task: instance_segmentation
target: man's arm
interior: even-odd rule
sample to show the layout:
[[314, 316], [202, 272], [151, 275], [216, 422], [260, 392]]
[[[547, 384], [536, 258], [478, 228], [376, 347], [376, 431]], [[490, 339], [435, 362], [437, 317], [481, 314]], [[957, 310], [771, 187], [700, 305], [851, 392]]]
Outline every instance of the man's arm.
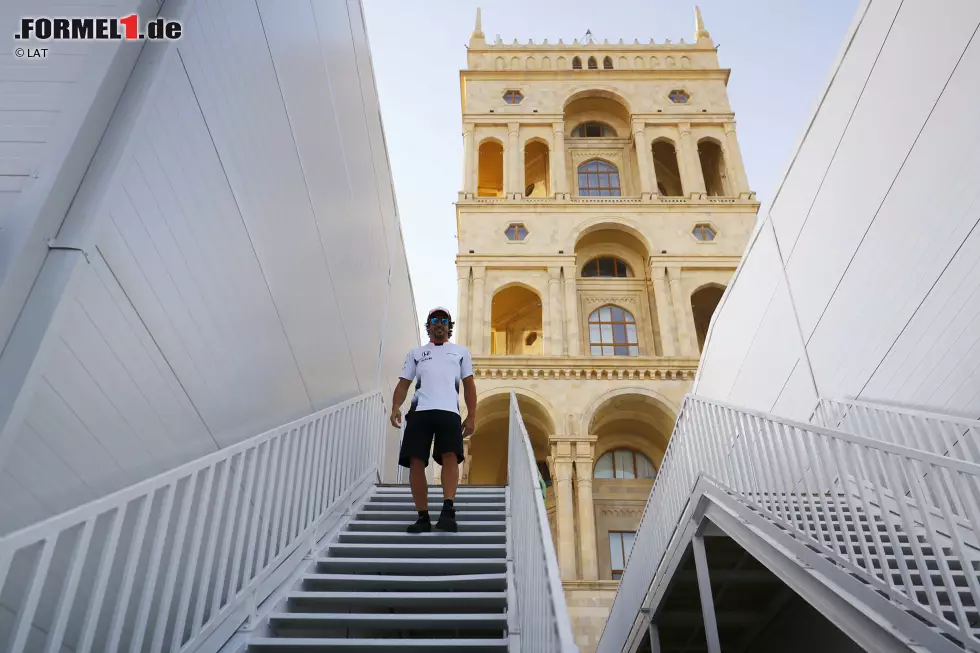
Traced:
[[390, 423], [397, 428], [401, 428], [402, 417], [400, 407], [404, 402], [411, 384], [411, 380], [399, 377], [399, 381], [395, 388], [393, 393], [391, 414], [390, 415]]
[[467, 416], [464, 425], [464, 437], [470, 436], [474, 432], [477, 401], [477, 394], [475, 382], [473, 375], [462, 380], [464, 391], [464, 397], [467, 410]]

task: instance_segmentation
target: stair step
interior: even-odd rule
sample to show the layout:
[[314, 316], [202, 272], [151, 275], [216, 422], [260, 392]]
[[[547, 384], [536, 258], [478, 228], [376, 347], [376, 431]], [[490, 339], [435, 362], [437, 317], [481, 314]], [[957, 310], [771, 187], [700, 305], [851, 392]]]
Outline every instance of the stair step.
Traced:
[[304, 590], [341, 591], [369, 591], [373, 589], [396, 590], [422, 590], [426, 591], [467, 589], [468, 590], [506, 590], [506, 573], [492, 573], [490, 574], [463, 574], [436, 576], [431, 576], [352, 574], [307, 574], [302, 577]]
[[320, 572], [331, 573], [357, 572], [454, 575], [469, 573], [506, 573], [506, 560], [501, 558], [431, 558], [423, 559], [401, 558], [322, 557], [317, 559], [317, 567]]
[[290, 603], [305, 606], [315, 605], [319, 606], [366, 607], [378, 608], [383, 607], [444, 608], [497, 608], [503, 610], [506, 604], [507, 591], [491, 592], [336, 592], [322, 591], [294, 591], [287, 594], [287, 598]]
[[[354, 520], [395, 520], [404, 522], [406, 527], [417, 519], [417, 513], [413, 510], [373, 510], [361, 511], [354, 516]], [[467, 510], [455, 513], [457, 522], [474, 521], [498, 521], [503, 524], [506, 513], [502, 511], [472, 511]]]
[[509, 639], [383, 639], [287, 638], [256, 638], [249, 641], [249, 650], [266, 651], [270, 653], [296, 653], [314, 651], [329, 651], [333, 653], [361, 653], [367, 651], [397, 651], [401, 653], [427, 653], [434, 651], [445, 653], [507, 653]]
[[449, 543], [475, 544], [479, 543], [492, 544], [505, 544], [506, 534], [502, 532], [476, 533], [472, 532], [450, 533], [434, 531], [427, 533], [413, 534], [401, 531], [387, 532], [349, 531], [340, 533], [338, 541], [342, 543], [386, 543], [390, 544]]
[[385, 558], [439, 558], [449, 555], [459, 558], [502, 558], [506, 556], [506, 544], [454, 544], [443, 543], [434, 540], [430, 543], [413, 544], [407, 543], [392, 544], [374, 543], [339, 543], [331, 544], [328, 549], [328, 556], [351, 557], [366, 557], [377, 556]]
[[[399, 521], [382, 521], [358, 520], [354, 519], [348, 523], [347, 532], [357, 531], [386, 532], [395, 532], [404, 533], [408, 525], [415, 520]], [[504, 534], [506, 530], [506, 521], [472, 521], [460, 520], [457, 514], [459, 533], [497, 533]], [[367, 517], [376, 516], [372, 514]]]
[[[362, 506], [361, 513], [368, 511], [402, 511], [409, 513], [416, 514], [415, 506], [410, 502], [384, 501], [370, 501]], [[460, 508], [460, 512], [485, 511], [503, 511], [505, 508], [505, 503], [501, 502], [491, 502], [479, 503], [475, 502], [465, 504]], [[428, 505], [428, 511], [438, 513], [442, 508], [442, 502], [437, 503], [430, 501]]]
[[503, 613], [481, 613], [443, 614], [409, 613], [394, 614], [382, 613], [275, 613], [269, 616], [273, 626], [285, 625], [304, 629], [349, 627], [354, 628], [391, 629], [420, 630], [505, 629], [507, 624], [507, 615]]
[[[454, 501], [454, 505], [469, 505], [477, 503], [491, 503], [495, 502], [503, 504], [506, 497], [502, 494], [494, 494], [484, 493], [480, 494], [457, 495]], [[373, 494], [368, 501], [372, 502], [390, 502], [404, 504], [414, 505], [414, 498], [409, 494]], [[438, 499], [440, 506], [444, 500], [442, 495], [433, 495], [431, 492], [428, 496], [428, 501], [430, 505]]]

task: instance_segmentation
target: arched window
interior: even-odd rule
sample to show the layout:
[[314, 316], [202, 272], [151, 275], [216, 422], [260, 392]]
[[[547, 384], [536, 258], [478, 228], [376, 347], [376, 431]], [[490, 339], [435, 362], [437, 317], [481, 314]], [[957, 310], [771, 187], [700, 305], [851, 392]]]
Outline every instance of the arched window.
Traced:
[[654, 479], [656, 471], [651, 461], [644, 454], [625, 449], [621, 449], [604, 453], [596, 463], [594, 470], [594, 478], [643, 479]]
[[683, 190], [679, 170], [677, 153], [673, 144], [666, 140], [657, 140], [652, 147], [655, 173], [658, 184], [658, 192], [665, 196], [683, 196]]
[[577, 56], [573, 58], [572, 63], [572, 68], [574, 69], [581, 70], [582, 68], [582, 64], [581, 59]]
[[631, 276], [628, 264], [620, 259], [612, 257], [597, 257], [586, 263], [582, 270], [582, 277], [606, 277], [604, 278], [616, 277], [623, 278]]
[[607, 56], [606, 56], [603, 61], [603, 68], [606, 69], [613, 69], [613, 62], [611, 57]]
[[617, 306], [607, 305], [596, 310], [589, 316], [589, 332], [590, 350], [592, 355], [607, 356], [638, 356], [638, 350], [637, 329], [633, 315], [627, 311]]
[[722, 149], [718, 143], [709, 139], [702, 139], [697, 145], [706, 191], [709, 196], [727, 196], [727, 173]]
[[691, 297], [692, 309], [699, 349], [703, 349], [712, 316], [718, 305], [724, 292], [724, 288], [716, 285], [710, 285], [696, 291]]
[[598, 67], [597, 60], [593, 57], [589, 57], [588, 62], [588, 67], [590, 70], [594, 70], [598, 69]]
[[621, 196], [619, 173], [617, 168], [611, 164], [600, 160], [594, 159], [581, 164], [578, 168], [578, 195], [583, 196]]
[[589, 121], [580, 124], [575, 127], [572, 132], [572, 137], [584, 138], [603, 137], [615, 137], [616, 133], [614, 129], [607, 124], [595, 121]]
[[478, 151], [478, 196], [483, 197], [503, 196], [503, 146], [497, 141], [489, 140], [480, 144]]

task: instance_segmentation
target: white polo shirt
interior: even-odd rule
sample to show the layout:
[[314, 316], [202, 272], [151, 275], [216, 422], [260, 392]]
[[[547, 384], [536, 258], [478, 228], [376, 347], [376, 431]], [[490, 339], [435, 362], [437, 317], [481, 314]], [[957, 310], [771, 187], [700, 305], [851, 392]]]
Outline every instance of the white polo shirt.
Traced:
[[459, 405], [459, 389], [461, 380], [473, 375], [472, 358], [467, 348], [450, 342], [439, 345], [430, 342], [422, 346], [414, 348], [408, 353], [400, 377], [407, 380], [417, 380], [410, 411], [443, 410], [460, 414]]

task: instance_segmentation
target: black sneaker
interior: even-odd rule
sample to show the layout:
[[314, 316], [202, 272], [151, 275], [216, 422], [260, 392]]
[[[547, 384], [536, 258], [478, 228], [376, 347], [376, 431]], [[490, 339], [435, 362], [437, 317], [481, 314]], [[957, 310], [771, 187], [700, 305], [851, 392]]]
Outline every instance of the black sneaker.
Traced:
[[455, 517], [455, 510], [452, 508], [444, 508], [441, 513], [439, 518], [435, 526], [436, 529], [442, 531], [455, 533], [459, 531]]
[[430, 518], [426, 517], [419, 517], [418, 520], [407, 528], [407, 532], [414, 534], [428, 532], [432, 531], [432, 526]]

